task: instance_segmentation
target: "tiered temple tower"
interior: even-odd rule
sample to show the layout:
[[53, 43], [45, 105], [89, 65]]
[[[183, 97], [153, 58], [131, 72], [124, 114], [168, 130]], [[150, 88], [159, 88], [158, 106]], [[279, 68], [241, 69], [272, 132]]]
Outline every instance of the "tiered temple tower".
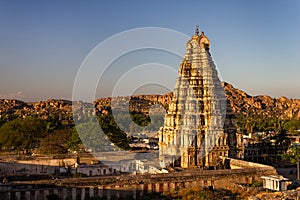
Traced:
[[229, 135], [223, 131], [229, 130], [230, 134], [236, 134], [229, 128], [224, 128], [227, 104], [224, 90], [218, 77], [218, 74], [209, 52], [210, 42], [208, 38], [203, 32], [199, 35], [199, 31], [197, 26], [195, 33], [186, 45], [186, 53], [180, 66], [176, 83], [172, 100], [165, 118], [164, 126], [159, 132], [159, 158], [161, 167], [176, 166], [184, 168], [197, 167], [207, 167], [216, 166], [220, 156], [228, 156], [235, 153], [235, 148], [230, 148], [230, 146], [235, 146], [234, 137]]

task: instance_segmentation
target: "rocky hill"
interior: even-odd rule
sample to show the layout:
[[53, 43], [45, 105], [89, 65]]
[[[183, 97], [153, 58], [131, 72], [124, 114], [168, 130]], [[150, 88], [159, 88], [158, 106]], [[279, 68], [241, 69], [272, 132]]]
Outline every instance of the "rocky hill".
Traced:
[[[235, 114], [242, 114], [245, 116], [253, 116], [276, 117], [282, 119], [300, 119], [300, 99], [289, 99], [285, 97], [275, 98], [268, 96], [251, 96], [227, 83], [223, 83], [223, 84], [228, 102]], [[43, 119], [48, 120], [54, 119], [64, 121], [67, 123], [72, 123], [72, 102], [67, 100], [56, 100], [52, 99], [45, 101], [33, 102], [25, 102], [18, 100], [0, 99], [0, 119], [4, 120], [8, 120], [16, 117], [37, 116]], [[172, 93], [162, 95], [141, 95], [130, 97], [119, 97], [118, 102], [121, 106], [129, 101], [129, 108], [131, 112], [133, 111], [137, 112], [148, 113], [150, 107], [155, 104], [160, 104], [167, 109], [168, 105], [172, 98]], [[89, 111], [88, 115], [103, 114], [107, 114], [111, 112], [110, 106], [111, 104], [111, 98], [102, 98], [95, 101], [93, 107], [95, 107], [95, 111]], [[79, 105], [87, 103], [80, 102]]]
[[270, 97], [265, 95], [257, 96], [251, 96], [246, 93], [245, 92], [235, 88], [229, 83], [223, 83], [226, 94], [227, 99], [234, 113], [241, 114], [245, 116], [255, 116], [276, 117], [282, 119], [300, 119], [300, 99], [289, 99], [285, 97], [275, 98]]
[[69, 121], [72, 117], [72, 102], [67, 100], [49, 100], [36, 102], [30, 103], [32, 102], [24, 102], [19, 100], [1, 99], [0, 100], [0, 119], [10, 119], [18, 117], [23, 118], [27, 117], [28, 116], [37, 116], [45, 120], [52, 119], [57, 119], [62, 121], [65, 120]]

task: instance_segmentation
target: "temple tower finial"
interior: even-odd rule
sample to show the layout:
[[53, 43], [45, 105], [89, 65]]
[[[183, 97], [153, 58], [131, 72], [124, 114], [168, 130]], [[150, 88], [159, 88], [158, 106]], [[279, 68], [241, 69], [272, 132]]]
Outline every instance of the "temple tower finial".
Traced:
[[[169, 109], [164, 119], [164, 125], [158, 134], [159, 140], [159, 155], [160, 167], [179, 167], [183, 168], [208, 167], [212, 167], [218, 165], [219, 155], [223, 155], [228, 156], [233, 154], [236, 150], [234, 138], [234, 134], [233, 125], [224, 126], [224, 122], [226, 113], [226, 98], [224, 90], [218, 77], [218, 73], [209, 52], [209, 39], [198, 30], [198, 26], [196, 26], [195, 35], [193, 35], [186, 45], [186, 53], [184, 59], [180, 65], [172, 99], [169, 105]], [[226, 121], [232, 124], [234, 122]]]
[[198, 27], [200, 26], [196, 25], [195, 35], [198, 36], [199, 34], [199, 32]]

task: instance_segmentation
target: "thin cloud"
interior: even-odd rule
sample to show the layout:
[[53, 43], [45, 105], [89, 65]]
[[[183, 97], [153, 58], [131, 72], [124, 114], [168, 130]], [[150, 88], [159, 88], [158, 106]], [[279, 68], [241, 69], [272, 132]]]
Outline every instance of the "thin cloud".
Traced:
[[0, 99], [17, 99], [21, 100], [26, 96], [20, 91], [19, 91], [15, 93], [3, 94], [0, 93]]

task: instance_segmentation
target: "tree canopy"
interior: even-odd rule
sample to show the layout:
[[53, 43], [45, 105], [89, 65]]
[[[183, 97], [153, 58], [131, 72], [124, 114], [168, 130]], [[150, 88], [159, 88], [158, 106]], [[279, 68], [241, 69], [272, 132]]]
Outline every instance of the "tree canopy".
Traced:
[[[87, 148], [92, 149], [93, 152], [95, 152], [97, 148], [98, 149], [101, 151], [106, 150], [104, 149], [111, 150], [111, 142], [101, 129], [99, 124], [94, 122], [89, 122], [85, 123], [82, 123], [77, 125], [75, 130], [77, 131], [77, 134], [84, 145], [86, 149]], [[76, 141], [76, 138], [72, 138], [75, 139]]]
[[70, 140], [72, 133], [73, 130], [72, 129], [67, 127], [67, 128], [58, 129], [53, 131], [53, 132], [48, 134], [48, 136], [44, 137], [41, 141], [40, 145], [40, 149], [41, 153], [50, 154], [64, 154], [68, 152], [68, 141]]
[[300, 145], [292, 147], [287, 151], [287, 153], [286, 154], [282, 154], [283, 159], [284, 159], [291, 162], [293, 164], [297, 164], [297, 179], [300, 180]]
[[122, 130], [120, 128], [116, 123], [112, 115], [102, 115], [98, 117], [98, 120], [102, 130], [112, 143], [120, 148], [125, 150], [129, 149], [129, 141], [127, 137], [127, 134]]
[[23, 118], [18, 118], [12, 121], [7, 122], [0, 127], [0, 143], [2, 148], [7, 149], [25, 150], [26, 153], [29, 153], [29, 150], [38, 147], [39, 142], [41, 138], [45, 137], [46, 133], [46, 129], [47, 125], [46, 122], [38, 118], [30, 117], [29, 117], [22, 119]]
[[288, 150], [287, 153], [282, 155], [282, 157], [286, 160], [290, 161], [293, 164], [297, 164], [297, 162], [300, 162], [300, 146], [296, 146], [298, 147], [293, 147]]
[[300, 120], [294, 119], [280, 119], [276, 117], [256, 116], [251, 116], [253, 115], [247, 116], [245, 116], [241, 114], [237, 116], [237, 125], [243, 133], [249, 133], [257, 131], [259, 132], [262, 131], [274, 131], [276, 132], [283, 129], [293, 134], [297, 133], [300, 128]]

